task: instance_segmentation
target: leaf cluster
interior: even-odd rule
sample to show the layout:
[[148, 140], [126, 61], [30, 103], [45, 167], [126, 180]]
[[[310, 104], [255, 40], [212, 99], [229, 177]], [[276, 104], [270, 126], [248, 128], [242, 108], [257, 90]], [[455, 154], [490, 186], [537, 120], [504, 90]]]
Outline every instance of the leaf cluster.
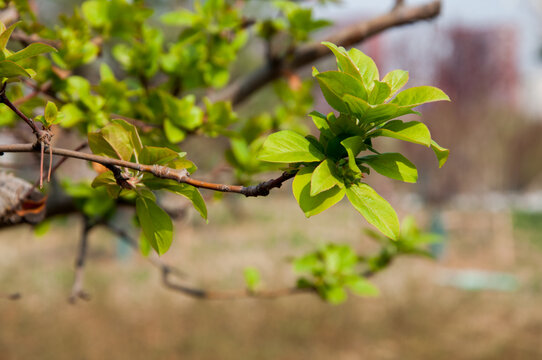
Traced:
[[426, 125], [418, 121], [404, 121], [396, 118], [409, 114], [420, 114], [413, 108], [426, 103], [450, 99], [439, 89], [429, 86], [415, 87], [399, 92], [408, 80], [408, 72], [398, 69], [387, 74], [380, 80], [378, 68], [372, 59], [357, 49], [346, 50], [329, 43], [323, 43], [336, 55], [338, 70], [322, 72], [314, 69], [312, 74], [317, 80], [328, 104], [340, 113], [325, 115], [315, 111], [310, 114], [319, 133], [319, 139], [311, 135], [303, 136], [291, 130], [279, 131], [268, 136], [258, 157], [263, 161], [287, 164], [291, 168], [298, 169], [292, 187], [294, 196], [307, 217], [315, 215], [331, 207], [346, 196], [354, 208], [371, 224], [391, 239], [397, 239], [400, 233], [399, 219], [391, 205], [362, 180], [370, 173], [370, 169], [390, 178], [411, 183], [417, 181], [417, 170], [413, 163], [400, 153], [381, 153], [373, 147], [373, 140], [380, 136], [389, 137], [433, 148], [441, 167], [447, 159], [448, 151], [433, 141]]

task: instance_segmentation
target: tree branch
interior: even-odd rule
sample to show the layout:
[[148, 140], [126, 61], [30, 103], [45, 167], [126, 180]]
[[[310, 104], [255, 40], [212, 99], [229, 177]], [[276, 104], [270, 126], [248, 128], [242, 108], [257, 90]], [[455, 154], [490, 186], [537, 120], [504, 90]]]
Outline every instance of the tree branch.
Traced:
[[[270, 82], [282, 76], [285, 70], [291, 70], [299, 68], [331, 54], [327, 48], [317, 43], [304, 46], [295, 50], [291, 58], [266, 64], [264, 67], [234, 83], [216, 96], [213, 101], [231, 100], [234, 105], [240, 104], [252, 94]], [[350, 47], [386, 30], [392, 28], [434, 18], [439, 15], [441, 7], [441, 1], [437, 0], [426, 4], [408, 7], [401, 5], [390, 12], [367, 21], [350, 26], [325, 39], [339, 46]]]
[[[60, 148], [46, 147], [52, 154], [89, 161], [101, 164], [113, 171], [116, 177], [117, 182], [122, 186], [126, 186], [124, 182], [127, 180], [123, 177], [119, 180], [120, 170], [116, 167], [121, 167], [135, 170], [150, 173], [159, 178], [175, 180], [180, 183], [188, 184], [198, 188], [202, 188], [215, 191], [237, 193], [245, 195], [246, 197], [267, 196], [272, 188], [281, 188], [282, 183], [295, 176], [296, 172], [285, 172], [277, 178], [266, 181], [254, 186], [248, 186], [219, 184], [207, 182], [191, 178], [186, 169], [174, 169], [159, 165], [148, 165], [135, 163], [123, 160], [117, 159]], [[34, 144], [20, 144], [0, 145], [0, 157], [3, 153], [18, 152], [41, 152], [41, 146], [38, 142]]]

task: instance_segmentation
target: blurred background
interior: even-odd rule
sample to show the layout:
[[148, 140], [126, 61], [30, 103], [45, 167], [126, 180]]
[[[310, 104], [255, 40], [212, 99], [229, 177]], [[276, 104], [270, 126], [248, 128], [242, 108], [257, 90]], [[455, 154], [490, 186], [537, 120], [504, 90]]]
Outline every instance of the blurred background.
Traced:
[[[425, 229], [441, 234], [445, 240], [431, 250], [438, 259], [402, 258], [372, 280], [381, 288], [380, 298], [351, 298], [343, 305], [333, 307], [308, 294], [276, 300], [197, 301], [169, 291], [161, 285], [159, 272], [104, 231], [91, 233], [85, 285], [93, 300], [72, 306], [66, 302], [73, 279], [73, 264], [80, 225], [78, 218], [66, 218], [43, 237], [35, 237], [31, 227], [21, 226], [0, 232], [0, 292], [21, 292], [19, 301], [0, 300], [0, 359], [305, 359], [542, 359], [542, 141], [542, 0], [444, 0], [439, 18], [389, 30], [358, 46], [374, 59], [383, 73], [398, 68], [410, 71], [410, 86], [430, 84], [445, 90], [453, 102], [422, 107], [423, 119], [439, 143], [451, 150], [449, 161], [441, 170], [428, 149], [392, 142], [381, 145], [392, 149], [398, 145], [418, 168], [420, 177], [417, 184], [402, 184], [374, 175], [367, 181], [398, 209], [400, 219], [411, 213]], [[209, 205], [209, 225], [190, 214], [176, 224], [176, 240], [164, 259], [185, 271], [187, 280], [205, 288], [226, 289], [243, 287], [243, 269], [250, 265], [261, 270], [264, 286], [272, 288], [290, 284], [294, 278], [289, 260], [328, 242], [348, 243], [363, 251], [375, 246], [361, 232], [368, 224], [344, 202], [312, 219], [306, 219], [293, 199], [289, 185], [267, 198], [243, 199], [233, 196]], [[313, 2], [317, 15], [333, 20], [334, 24], [315, 37], [325, 37], [330, 31], [389, 11], [394, 1], [345, 0], [337, 4], [319, 5]], [[76, 1], [37, 0], [43, 18], [53, 21], [59, 13], [69, 11]], [[315, 109], [325, 113], [330, 110], [315, 87]], [[241, 112], [260, 106], [267, 93], [263, 90]], [[268, 1], [251, 1], [254, 13], [268, 11]], [[245, 63], [253, 64], [260, 48], [247, 49]], [[333, 58], [315, 63], [320, 71], [333, 68]], [[152, 2], [169, 9], [185, 2], [162, 1]], [[409, 5], [428, 1], [406, 0]], [[299, 74], [310, 76], [310, 67]]]

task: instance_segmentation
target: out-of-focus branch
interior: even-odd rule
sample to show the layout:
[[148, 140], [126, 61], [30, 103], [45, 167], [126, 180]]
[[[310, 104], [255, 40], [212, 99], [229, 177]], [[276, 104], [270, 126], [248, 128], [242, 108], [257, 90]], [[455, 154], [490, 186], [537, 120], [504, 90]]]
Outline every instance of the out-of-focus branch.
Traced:
[[[180, 293], [187, 296], [199, 299], [208, 300], [231, 300], [247, 298], [270, 299], [300, 294], [315, 293], [315, 289], [307, 288], [302, 289], [293, 287], [289, 287], [278, 289], [269, 290], [251, 291], [247, 289], [243, 289], [231, 291], [214, 291], [202, 289], [176, 283], [172, 281], [173, 276], [180, 279], [185, 276], [180, 270], [165, 263], [154, 253], [150, 253], [148, 257], [149, 262], [160, 270], [162, 277], [162, 283], [166, 288]], [[105, 224], [112, 232], [116, 234], [126, 243], [136, 250], [139, 249], [138, 242], [131, 237], [127, 232], [110, 224]]]
[[392, 7], [392, 11], [398, 10], [400, 7], [404, 6], [404, 0], [395, 0], [395, 3], [393, 9]]
[[[264, 67], [232, 84], [212, 100], [231, 100], [234, 105], [241, 103], [258, 90], [270, 82], [282, 76], [286, 70], [292, 70], [302, 67], [330, 54], [329, 49], [317, 43], [297, 48], [291, 57], [266, 64]], [[401, 5], [390, 12], [374, 18], [342, 29], [325, 40], [344, 47], [350, 47], [386, 30], [392, 28], [434, 18], [439, 15], [441, 7], [441, 1], [437, 0], [426, 4], [415, 6], [408, 6]]]
[[13, 300], [18, 300], [22, 297], [20, 293], [0, 293], [0, 299]]
[[93, 226], [89, 221], [87, 217], [83, 217], [83, 228], [78, 248], [75, 266], [74, 281], [69, 299], [70, 304], [75, 304], [79, 298], [86, 301], [90, 300], [90, 295], [84, 291], [83, 287], [84, 281], [84, 269], [87, 255], [88, 241], [88, 235]]
[[14, 31], [9, 39], [13, 40], [18, 41], [20, 42], [26, 46], [32, 43], [36, 43], [37, 42], [42, 43], [58, 48], [60, 47], [62, 43], [60, 41], [42, 38], [35, 34], [31, 34], [31, 35], [26, 34], [22, 31]]

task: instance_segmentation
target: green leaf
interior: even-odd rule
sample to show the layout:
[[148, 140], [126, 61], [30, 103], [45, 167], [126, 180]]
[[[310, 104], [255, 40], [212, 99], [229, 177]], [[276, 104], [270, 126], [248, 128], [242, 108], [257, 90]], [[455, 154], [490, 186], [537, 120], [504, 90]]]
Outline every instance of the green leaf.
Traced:
[[144, 178], [143, 182], [146, 186], [152, 190], [157, 190], [164, 189], [172, 192], [182, 196], [188, 199], [203, 218], [207, 221], [207, 210], [205, 202], [198, 189], [188, 184], [180, 183], [170, 179], [160, 179], [153, 176], [148, 177]]
[[63, 115], [60, 122], [60, 126], [68, 128], [74, 126], [80, 122], [84, 119], [85, 115], [74, 103], [68, 103], [61, 107], [60, 111]]
[[190, 11], [185, 9], [181, 9], [176, 11], [167, 13], [160, 18], [163, 23], [167, 25], [182, 26], [191, 26], [194, 22], [198, 20], [199, 16]]
[[191, 173], [196, 170], [196, 166], [191, 161], [184, 158], [185, 153], [178, 153], [168, 148], [163, 147], [145, 146], [142, 150], [140, 154], [140, 163], [144, 164], [153, 165], [162, 165], [167, 166], [174, 169], [187, 169]]
[[146, 257], [149, 255], [152, 248], [149, 242], [145, 236], [144, 232], [142, 231], [140, 235], [139, 246], [140, 251], [142, 255]]
[[373, 89], [370, 94], [368, 99], [368, 103], [374, 105], [382, 104], [389, 96], [391, 92], [391, 90], [387, 83], [378, 81], [376, 81], [375, 80]]
[[81, 9], [85, 18], [86, 18], [91, 26], [96, 27], [102, 27], [106, 26], [109, 19], [109, 7], [107, 2], [99, 1], [86, 1], [81, 5]]
[[326, 157], [315, 146], [301, 135], [291, 130], [284, 130], [272, 134], [268, 136], [264, 143], [258, 159], [262, 161], [283, 163], [302, 162], [310, 162], [321, 161]]
[[244, 274], [245, 282], [249, 291], [254, 292], [257, 287], [260, 283], [260, 279], [261, 280], [259, 271], [257, 269], [250, 267], [246, 267], [243, 272]]
[[347, 294], [345, 290], [340, 286], [324, 286], [326, 287], [319, 288], [320, 295], [321, 295], [323, 299], [332, 304], [336, 305], [344, 302], [347, 298]]
[[144, 197], [138, 197], [136, 201], [136, 211], [143, 233], [150, 244], [157, 252], [160, 255], [164, 254], [170, 247], [173, 239], [173, 227], [171, 219], [168, 214], [153, 201]]
[[294, 271], [298, 272], [302, 272], [315, 273], [322, 271], [323, 267], [323, 263], [320, 258], [319, 254], [313, 253], [301, 257], [296, 259], [293, 263]]
[[2, 60], [4, 61], [0, 61], [0, 77], [9, 78], [19, 76], [23, 76], [30, 77], [30, 75], [24, 68], [13, 62], [8, 60]]
[[87, 134], [88, 139], [89, 147], [93, 153], [97, 155], [104, 156], [112, 158], [120, 158], [119, 154], [115, 150], [103, 136], [97, 132]]
[[111, 185], [117, 185], [116, 181], [112, 172], [111, 171], [107, 171], [102, 173], [95, 177], [91, 185], [94, 189], [95, 188], [102, 186]]
[[355, 276], [350, 279], [346, 282], [346, 286], [354, 293], [361, 296], [379, 296], [379, 289], [374, 285], [365, 279], [359, 276]]
[[33, 229], [34, 235], [34, 236], [39, 237], [43, 236], [49, 231], [51, 227], [52, 219], [50, 218], [42, 221], [35, 225]]
[[366, 148], [363, 137], [358, 136], [355, 136], [347, 138], [340, 142], [346, 150], [348, 157], [349, 168], [355, 173], [359, 174], [361, 171], [356, 163], [356, 157], [360, 152]]
[[48, 101], [46, 105], [44, 114], [45, 120], [48, 125], [55, 123], [58, 114], [58, 110], [56, 106], [53, 102]]
[[403, 87], [407, 83], [409, 79], [409, 75], [408, 71], [400, 70], [393, 70], [387, 74], [383, 79], [384, 82], [387, 83], [391, 90], [391, 92], [388, 97], [392, 96]]
[[203, 219], [207, 220], [207, 210], [205, 201], [202, 196], [198, 189], [192, 186], [185, 184], [179, 184], [173, 188], [165, 188], [188, 199]]
[[371, 136], [384, 136], [422, 145], [429, 147], [431, 144], [431, 136], [429, 130], [426, 125], [418, 121], [404, 122], [400, 120], [394, 120], [387, 123], [378, 130], [374, 132]]
[[304, 167], [298, 172], [293, 181], [292, 186], [293, 193], [298, 203], [305, 214], [308, 217], [315, 215], [329, 208], [341, 200], [344, 196], [345, 192], [344, 188], [340, 188], [336, 186], [326, 191], [321, 192], [315, 196], [310, 196], [312, 174], [315, 168], [309, 167]]
[[311, 187], [310, 196], [315, 196], [323, 191], [328, 190], [332, 188], [337, 185], [340, 187], [344, 187], [343, 182], [338, 176], [336, 165], [333, 161], [329, 159], [324, 159], [315, 169], [312, 175], [311, 180]]
[[359, 71], [357, 67], [353, 62], [346, 51], [343, 47], [338, 47], [334, 44], [329, 42], [322, 42], [322, 44], [328, 47], [334, 54], [337, 60], [337, 63], [340, 71], [348, 74], [361, 81], [363, 80]]
[[375, 80], [378, 81], [379, 79], [379, 72], [377, 67], [373, 59], [366, 55], [362, 52], [355, 48], [353, 48], [348, 51], [348, 55], [349, 55], [353, 62], [358, 68], [364, 83], [365, 87], [368, 91], [372, 90]]
[[320, 73], [315, 76], [318, 81], [323, 94], [328, 104], [337, 110], [343, 113], [348, 113], [349, 109], [343, 99], [344, 95], [349, 95], [363, 99], [367, 99], [367, 92], [364, 87], [362, 82], [345, 73], [336, 71], [329, 71]]
[[19, 23], [20, 22], [16, 22], [3, 31], [0, 35], [0, 50], [2, 50], [6, 49], [7, 44], [10, 37], [12, 33], [15, 28]]
[[437, 157], [439, 164], [439, 168], [443, 166], [446, 162], [448, 158], [449, 154], [449, 150], [439, 145], [433, 140], [431, 142], [431, 147]]
[[379, 195], [368, 185], [364, 183], [358, 183], [346, 188], [346, 194], [350, 202], [361, 214], [368, 222], [376, 227], [385, 235], [394, 240], [398, 239], [400, 232], [400, 227], [397, 215], [395, 211], [388, 202]]
[[417, 182], [418, 174], [415, 165], [402, 155], [398, 153], [384, 153], [377, 155], [370, 155], [363, 158], [364, 163], [365, 162], [380, 174], [388, 177], [394, 179], [406, 182], [413, 183]]
[[124, 120], [120, 119], [115, 119], [110, 123], [120, 126], [124, 131], [128, 133], [130, 145], [138, 156], [143, 147], [137, 128], [133, 125]]
[[173, 144], [179, 143], [183, 141], [184, 140], [186, 136], [186, 132], [180, 128], [176, 126], [167, 118], [164, 121], [163, 125], [164, 129], [164, 132], [168, 141]]
[[399, 93], [391, 102], [400, 106], [404, 106], [413, 107], [426, 103], [438, 101], [450, 101], [450, 98], [441, 90], [435, 87], [429, 86], [421, 86], [407, 89]]
[[329, 139], [333, 137], [334, 135], [331, 130], [329, 123], [327, 121], [326, 116], [316, 111], [314, 111], [309, 114], [313, 120], [313, 122], [322, 135], [323, 135]]
[[50, 52], [56, 52], [56, 49], [49, 45], [41, 43], [36, 42], [31, 44], [23, 49], [7, 57], [6, 59], [15, 62], [42, 54]]
[[364, 123], [374, 123], [378, 124], [396, 117], [399, 107], [394, 104], [387, 104], [371, 105], [363, 99], [353, 96], [347, 94], [343, 97], [343, 101], [346, 103], [350, 113], [354, 114], [358, 119]]
[[104, 127], [98, 132], [88, 134], [89, 146], [94, 154], [106, 156], [120, 159], [130, 161], [133, 155], [136, 159], [142, 149], [142, 144], [137, 131], [134, 126], [123, 120], [113, 120], [111, 123]]

